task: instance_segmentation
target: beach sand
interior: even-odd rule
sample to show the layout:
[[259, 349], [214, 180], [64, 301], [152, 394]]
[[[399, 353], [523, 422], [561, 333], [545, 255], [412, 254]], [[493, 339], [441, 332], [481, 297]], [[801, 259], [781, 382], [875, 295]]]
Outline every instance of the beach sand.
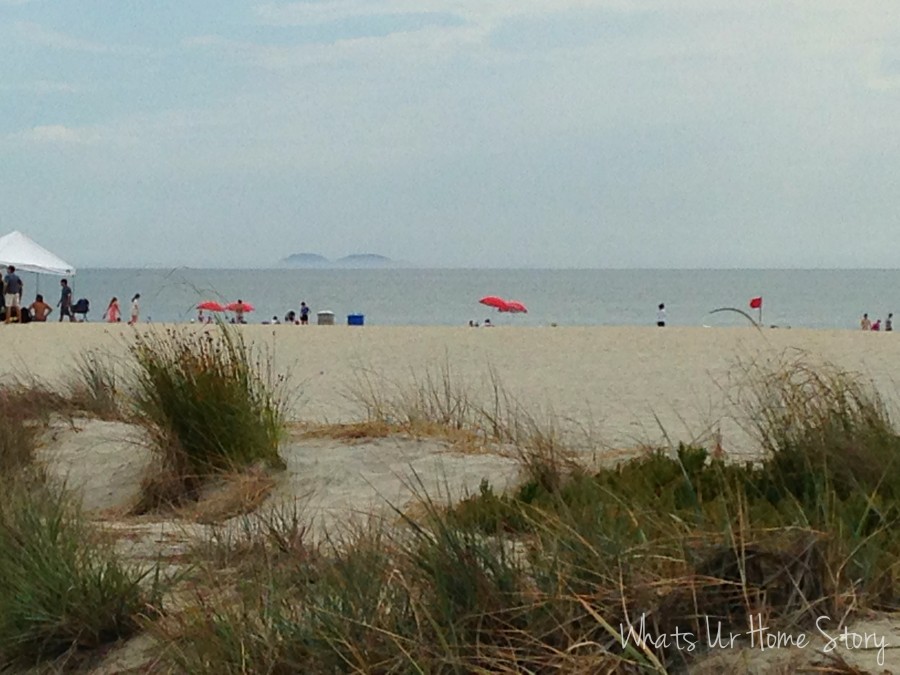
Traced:
[[[900, 335], [864, 332], [737, 328], [689, 328], [621, 327], [599, 328], [527, 328], [287, 326], [242, 325], [240, 329], [249, 342], [272, 353], [278, 373], [288, 373], [298, 395], [291, 408], [292, 419], [309, 422], [346, 422], [359, 420], [365, 411], [352, 397], [365, 376], [384, 390], [409, 388], [413, 380], [448, 364], [454, 381], [480, 399], [490, 396], [491, 371], [495, 372], [503, 388], [538, 419], [561, 418], [570, 428], [583, 430], [598, 450], [709, 439], [714, 430], [721, 430], [723, 448], [734, 454], [753, 453], [756, 448], [735, 420], [743, 414], [728, 403], [745, 378], [741, 365], [756, 359], [770, 359], [793, 350], [804, 350], [813, 361], [825, 360], [872, 379], [890, 405], [898, 403], [895, 369], [900, 359]], [[133, 328], [96, 323], [70, 324], [3, 326], [0, 372], [31, 375], [54, 382], [64, 378], [78, 354], [91, 349], [124, 361]], [[143, 326], [138, 330], [164, 330], [164, 325]], [[203, 331], [203, 326], [186, 326], [185, 330]]]

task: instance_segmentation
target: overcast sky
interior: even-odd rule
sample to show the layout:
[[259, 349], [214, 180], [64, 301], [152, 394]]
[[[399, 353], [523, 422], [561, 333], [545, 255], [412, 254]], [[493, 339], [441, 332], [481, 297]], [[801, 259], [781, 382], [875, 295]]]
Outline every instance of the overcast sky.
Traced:
[[899, 267], [900, 253], [900, 11], [896, 0], [776, 2], [761, 0], [317, 0], [263, 3], [234, 0], [0, 0], [0, 234], [18, 228], [78, 266], [255, 266], [272, 264], [291, 252], [316, 252], [332, 258], [369, 251], [425, 266], [656, 267]]

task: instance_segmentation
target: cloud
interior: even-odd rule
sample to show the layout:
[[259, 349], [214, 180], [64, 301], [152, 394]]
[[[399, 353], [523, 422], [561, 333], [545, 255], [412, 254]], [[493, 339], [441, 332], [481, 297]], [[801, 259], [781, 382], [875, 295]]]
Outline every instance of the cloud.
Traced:
[[185, 47], [215, 50], [266, 69], [275, 70], [287, 70], [315, 65], [344, 63], [369, 64], [415, 56], [415, 62], [419, 66], [464, 49], [470, 50], [485, 42], [486, 33], [477, 26], [466, 25], [462, 26], [429, 26], [416, 30], [390, 33], [386, 35], [340, 39], [329, 43], [317, 43], [294, 45], [278, 45], [230, 39], [220, 35], [203, 35], [191, 37], [182, 42]]
[[13, 26], [16, 32], [21, 39], [36, 45], [60, 50], [77, 51], [98, 54], [104, 54], [113, 51], [110, 46], [100, 43], [74, 37], [45, 27], [37, 23], [24, 21], [16, 21]]
[[0, 91], [26, 92], [32, 94], [42, 96], [47, 96], [61, 94], [80, 94], [87, 90], [84, 86], [62, 81], [40, 80], [18, 84], [10, 84], [0, 85]]
[[30, 144], [63, 145], [86, 145], [98, 142], [101, 138], [100, 133], [95, 129], [84, 127], [79, 128], [62, 125], [41, 125], [11, 135], [9, 139]]
[[27, 21], [16, 21], [12, 26], [14, 32], [21, 41], [41, 47], [62, 51], [71, 51], [92, 54], [107, 54], [149, 56], [153, 54], [152, 50], [136, 45], [109, 44], [80, 38], [44, 26], [38, 23]]
[[84, 88], [78, 85], [66, 82], [62, 82], [41, 80], [32, 83], [28, 88], [32, 91], [39, 94], [75, 94], [83, 92]]
[[[260, 21], [267, 24], [286, 26], [314, 25], [356, 18], [424, 13], [422, 3], [415, 0], [333, 0], [328, 2], [316, 1], [277, 3], [269, 3], [257, 6], [254, 11]], [[618, 0], [494, 0], [487, 2], [483, 0], [440, 0], [428, 6], [428, 12], [455, 15], [469, 22], [481, 24], [494, 24], [508, 18], [551, 14], [576, 9], [600, 8], [625, 11], [634, 4]]]
[[81, 86], [67, 82], [42, 80], [38, 80], [24, 86], [21, 88], [39, 95], [68, 94], [75, 94], [82, 93], [85, 89]]

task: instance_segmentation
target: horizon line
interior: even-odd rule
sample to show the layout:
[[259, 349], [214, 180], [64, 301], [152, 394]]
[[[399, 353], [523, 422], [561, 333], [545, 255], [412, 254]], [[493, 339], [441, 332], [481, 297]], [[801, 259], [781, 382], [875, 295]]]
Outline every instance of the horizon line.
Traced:
[[159, 264], [146, 265], [87, 265], [76, 267], [76, 275], [79, 270], [171, 270], [224, 271], [252, 271], [257, 270], [288, 271], [419, 271], [440, 270], [463, 271], [653, 271], [675, 271], [692, 272], [715, 271], [900, 271], [900, 267], [752, 267], [748, 266], [722, 267], [681, 267], [631, 266], [603, 267], [527, 266], [451, 266], [445, 265], [433, 266], [419, 265], [349, 266], [298, 266], [282, 265], [260, 266], [206, 266]]

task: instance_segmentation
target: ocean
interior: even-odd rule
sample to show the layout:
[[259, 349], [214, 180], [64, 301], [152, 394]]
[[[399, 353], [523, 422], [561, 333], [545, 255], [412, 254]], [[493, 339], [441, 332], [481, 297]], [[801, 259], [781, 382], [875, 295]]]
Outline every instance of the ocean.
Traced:
[[[178, 268], [174, 269], [82, 269], [73, 280], [75, 297], [90, 299], [89, 321], [99, 321], [111, 297], [118, 296], [125, 317], [132, 295], [141, 293], [142, 322], [187, 322], [196, 316], [195, 305], [202, 300], [232, 301], [240, 299], [253, 304], [257, 310], [246, 317], [252, 324], [282, 316], [305, 300], [311, 308], [314, 324], [316, 311], [334, 311], [337, 323], [345, 323], [348, 314], [363, 314], [367, 325], [463, 325], [488, 318], [497, 325], [537, 326], [553, 324], [575, 326], [630, 325], [655, 325], [658, 303], [666, 303], [668, 324], [676, 326], [727, 325], [747, 324], [746, 318], [732, 312], [709, 314], [714, 308], [735, 307], [757, 316], [747, 305], [752, 297], [763, 297], [763, 324], [785, 327], [856, 329], [863, 311], [875, 320], [895, 310], [895, 295], [900, 287], [900, 270], [637, 270], [445, 269], [295, 269], [223, 270]], [[59, 278], [24, 273], [25, 298], [29, 303], [38, 289], [53, 306], [59, 295]], [[529, 314], [501, 314], [477, 302], [487, 294], [524, 302]]]

